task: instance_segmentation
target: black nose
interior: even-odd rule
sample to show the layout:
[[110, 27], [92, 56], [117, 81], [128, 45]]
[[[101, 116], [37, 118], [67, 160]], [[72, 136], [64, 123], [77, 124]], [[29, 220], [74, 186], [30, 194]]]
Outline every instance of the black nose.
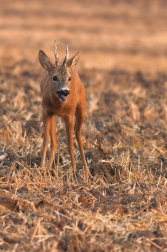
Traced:
[[64, 95], [67, 96], [71, 93], [70, 92], [69, 90], [62, 90], [64, 91]]
[[66, 89], [64, 89], [63, 90], [56, 92], [60, 95], [67, 96], [70, 94], [70, 90]]

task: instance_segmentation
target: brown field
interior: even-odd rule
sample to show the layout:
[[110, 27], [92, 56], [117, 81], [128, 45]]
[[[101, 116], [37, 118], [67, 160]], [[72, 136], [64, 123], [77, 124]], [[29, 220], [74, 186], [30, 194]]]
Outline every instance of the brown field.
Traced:
[[[43, 0], [33, 1], [6, 0], [0, 2], [0, 181], [0, 251], [40, 251], [100, 252], [113, 251], [167, 251], [167, 106], [167, 2], [156, 0], [140, 1], [124, 0], [64, 1]], [[59, 143], [52, 173], [42, 174], [39, 168], [42, 144], [42, 111], [39, 85], [44, 72], [38, 61], [37, 55], [39, 49], [43, 49], [53, 61], [53, 43], [56, 38], [59, 56], [63, 59], [65, 52], [65, 42], [69, 44], [70, 57], [80, 49], [81, 55], [77, 68], [84, 83], [87, 97], [87, 114], [83, 128], [83, 141], [85, 153], [93, 179], [89, 180], [89, 184], [84, 183], [82, 165], [78, 149], [75, 141], [75, 154], [77, 162], [77, 174], [75, 180], [71, 173], [71, 164], [67, 149], [64, 125], [60, 119], [57, 123], [57, 128]]]

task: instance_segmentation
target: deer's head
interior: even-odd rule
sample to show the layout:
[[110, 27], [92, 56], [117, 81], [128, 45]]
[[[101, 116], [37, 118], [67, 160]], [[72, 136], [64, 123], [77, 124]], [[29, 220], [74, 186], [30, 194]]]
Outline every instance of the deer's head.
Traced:
[[54, 47], [55, 60], [55, 64], [52, 64], [50, 60], [46, 54], [41, 49], [38, 54], [39, 58], [39, 61], [42, 67], [48, 72], [50, 80], [50, 87], [55, 96], [58, 97], [61, 102], [65, 102], [67, 101], [67, 97], [70, 93], [70, 84], [72, 80], [71, 71], [72, 67], [77, 65], [77, 64], [79, 60], [79, 52], [69, 60], [68, 59], [69, 52], [68, 51], [68, 46], [66, 43], [66, 55], [62, 64], [59, 64], [59, 60], [57, 50], [56, 41]]

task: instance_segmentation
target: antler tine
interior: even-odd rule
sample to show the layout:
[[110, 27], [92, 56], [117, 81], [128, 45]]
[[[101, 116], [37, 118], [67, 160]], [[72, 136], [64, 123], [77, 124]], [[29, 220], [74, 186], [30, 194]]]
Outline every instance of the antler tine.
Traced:
[[59, 65], [59, 60], [57, 50], [56, 40], [55, 39], [54, 47], [55, 61], [56, 65]]
[[68, 45], [66, 42], [65, 46], [66, 44], [66, 60], [67, 60], [69, 56]]
[[66, 42], [65, 47], [66, 45], [66, 55], [64, 60], [63, 65], [66, 65], [66, 62], [69, 56], [68, 46]]

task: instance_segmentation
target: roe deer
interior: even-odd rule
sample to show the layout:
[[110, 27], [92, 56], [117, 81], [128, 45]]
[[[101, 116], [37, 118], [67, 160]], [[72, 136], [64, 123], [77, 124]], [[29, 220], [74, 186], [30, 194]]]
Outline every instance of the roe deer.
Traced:
[[74, 130], [74, 114], [76, 117], [75, 130], [75, 134], [78, 144], [84, 168], [86, 182], [91, 175], [89, 169], [86, 162], [82, 144], [81, 135], [81, 127], [84, 120], [86, 103], [85, 96], [85, 92], [84, 87], [77, 72], [74, 68], [77, 64], [79, 60], [79, 52], [74, 56], [68, 60], [68, 46], [66, 43], [66, 55], [62, 64], [59, 64], [59, 60], [57, 50], [56, 41], [54, 47], [55, 60], [55, 64], [52, 64], [46, 54], [41, 50], [38, 52], [39, 60], [40, 64], [46, 71], [41, 83], [42, 102], [43, 110], [43, 114], [44, 134], [42, 155], [41, 164], [41, 168], [43, 168], [45, 164], [46, 153], [50, 137], [51, 143], [49, 162], [49, 169], [51, 169], [55, 153], [57, 148], [56, 125], [56, 119], [58, 115], [64, 118], [67, 136], [68, 144], [68, 149], [70, 156], [74, 172], [76, 172], [76, 166], [74, 156], [73, 136]]

